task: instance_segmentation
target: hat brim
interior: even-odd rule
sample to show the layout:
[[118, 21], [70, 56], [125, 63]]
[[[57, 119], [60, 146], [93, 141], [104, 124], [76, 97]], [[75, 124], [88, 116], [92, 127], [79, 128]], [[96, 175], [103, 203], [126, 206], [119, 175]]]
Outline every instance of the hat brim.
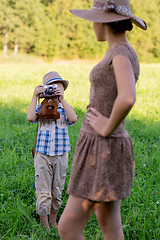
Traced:
[[111, 22], [120, 21], [124, 20], [131, 19], [132, 22], [142, 29], [145, 30], [147, 29], [146, 23], [142, 20], [144, 22], [145, 26], [145, 27], [143, 26], [138, 22], [129, 17], [118, 14], [114, 12], [107, 12], [104, 10], [96, 9], [86, 10], [70, 9], [69, 11], [76, 16], [84, 19], [89, 21], [103, 23], [107, 23]]
[[48, 85], [58, 82], [62, 82], [64, 86], [64, 90], [66, 90], [69, 84], [69, 81], [67, 80], [54, 80], [50, 82], [46, 85]]

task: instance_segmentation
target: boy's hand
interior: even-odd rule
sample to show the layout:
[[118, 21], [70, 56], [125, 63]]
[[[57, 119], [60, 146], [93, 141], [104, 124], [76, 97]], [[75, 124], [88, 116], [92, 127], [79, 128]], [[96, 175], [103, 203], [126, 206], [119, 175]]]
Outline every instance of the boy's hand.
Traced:
[[46, 92], [45, 91], [45, 89], [43, 85], [39, 85], [35, 87], [33, 95], [36, 97], [38, 97], [40, 93]]
[[63, 87], [57, 87], [55, 90], [55, 95], [59, 95], [59, 97], [60, 95], [59, 100], [63, 99], [64, 90]]

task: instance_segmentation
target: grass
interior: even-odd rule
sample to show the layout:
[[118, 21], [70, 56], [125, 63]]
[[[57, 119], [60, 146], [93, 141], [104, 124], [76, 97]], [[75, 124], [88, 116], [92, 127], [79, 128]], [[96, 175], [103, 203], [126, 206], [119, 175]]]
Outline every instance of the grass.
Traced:
[[[36, 125], [27, 122], [26, 114], [32, 95], [34, 87], [42, 82], [42, 78], [45, 73], [51, 70], [55, 70], [60, 73], [64, 79], [70, 79], [70, 84], [65, 94], [67, 101], [72, 105], [78, 116], [78, 121], [73, 127], [69, 128], [69, 132], [71, 140], [71, 151], [69, 154], [69, 164], [65, 186], [63, 193], [63, 203], [59, 212], [58, 217], [59, 219], [67, 201], [68, 196], [66, 190], [69, 178], [73, 155], [78, 137], [82, 121], [84, 117], [89, 97], [89, 89], [90, 85], [88, 79], [89, 73], [95, 62], [73, 62], [31, 63], [24, 62], [15, 64], [13, 63], [2, 63], [0, 66], [0, 87], [1, 91], [0, 100], [0, 235], [0, 239], [7, 240], [29, 239], [33, 240], [52, 239], [59, 240], [58, 232], [54, 228], [47, 232], [42, 228], [35, 210], [34, 171], [33, 158], [32, 160], [31, 149], [35, 139], [36, 129]], [[139, 81], [137, 85], [137, 100], [135, 105], [126, 120], [126, 127], [132, 139], [135, 151], [136, 171], [131, 195], [129, 198], [122, 201], [122, 220], [125, 239], [134, 240], [156, 240], [160, 239], [160, 194], [159, 190], [160, 184], [160, 117], [159, 113], [160, 93], [160, 64], [141, 64], [141, 73]], [[94, 214], [87, 224], [84, 231], [85, 238], [89, 240], [99, 240], [103, 239], [101, 232], [97, 224], [95, 215]]]

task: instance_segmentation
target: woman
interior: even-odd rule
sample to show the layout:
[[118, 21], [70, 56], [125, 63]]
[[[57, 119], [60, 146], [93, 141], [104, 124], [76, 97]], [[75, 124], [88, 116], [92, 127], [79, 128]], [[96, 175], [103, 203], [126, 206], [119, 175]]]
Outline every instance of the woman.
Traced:
[[93, 27], [98, 41], [107, 41], [109, 49], [101, 62], [93, 68], [90, 74], [90, 80], [91, 84], [90, 93], [90, 102], [87, 108], [87, 113], [82, 125], [78, 142], [75, 151], [69, 185], [67, 191], [70, 195], [67, 203], [58, 225], [59, 234], [62, 240], [84, 240], [83, 230], [87, 222], [96, 210], [97, 220], [103, 234], [105, 240], [123, 240], [124, 237], [122, 229], [120, 207], [122, 199], [129, 197], [132, 188], [134, 169], [134, 156], [132, 143], [130, 137], [125, 129], [124, 120], [134, 104], [136, 99], [135, 84], [139, 76], [139, 64], [137, 56], [135, 52], [128, 42], [125, 35], [126, 30], [132, 30], [132, 22], [145, 31], [147, 27], [143, 20], [134, 16], [129, 8], [129, 4], [128, 0], [120, 0], [108, 1], [94, 0], [93, 7], [91, 10], [70, 10], [73, 14], [77, 16], [93, 22]]

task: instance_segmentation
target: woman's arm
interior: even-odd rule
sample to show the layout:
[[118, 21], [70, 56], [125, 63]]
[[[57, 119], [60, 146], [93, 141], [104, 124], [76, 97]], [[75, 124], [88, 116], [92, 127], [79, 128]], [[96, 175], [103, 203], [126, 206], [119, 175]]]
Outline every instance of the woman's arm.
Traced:
[[119, 125], [128, 114], [134, 104], [136, 97], [135, 83], [135, 79], [131, 63], [130, 62], [125, 56], [121, 55], [118, 55], [114, 57], [113, 62], [113, 66], [117, 84], [117, 91], [118, 91], [116, 100], [115, 100], [111, 114], [109, 119], [105, 117], [95, 109], [91, 108], [92, 113], [87, 113], [87, 118], [90, 124], [96, 132], [100, 134], [101, 136], [106, 137], [112, 134]]

